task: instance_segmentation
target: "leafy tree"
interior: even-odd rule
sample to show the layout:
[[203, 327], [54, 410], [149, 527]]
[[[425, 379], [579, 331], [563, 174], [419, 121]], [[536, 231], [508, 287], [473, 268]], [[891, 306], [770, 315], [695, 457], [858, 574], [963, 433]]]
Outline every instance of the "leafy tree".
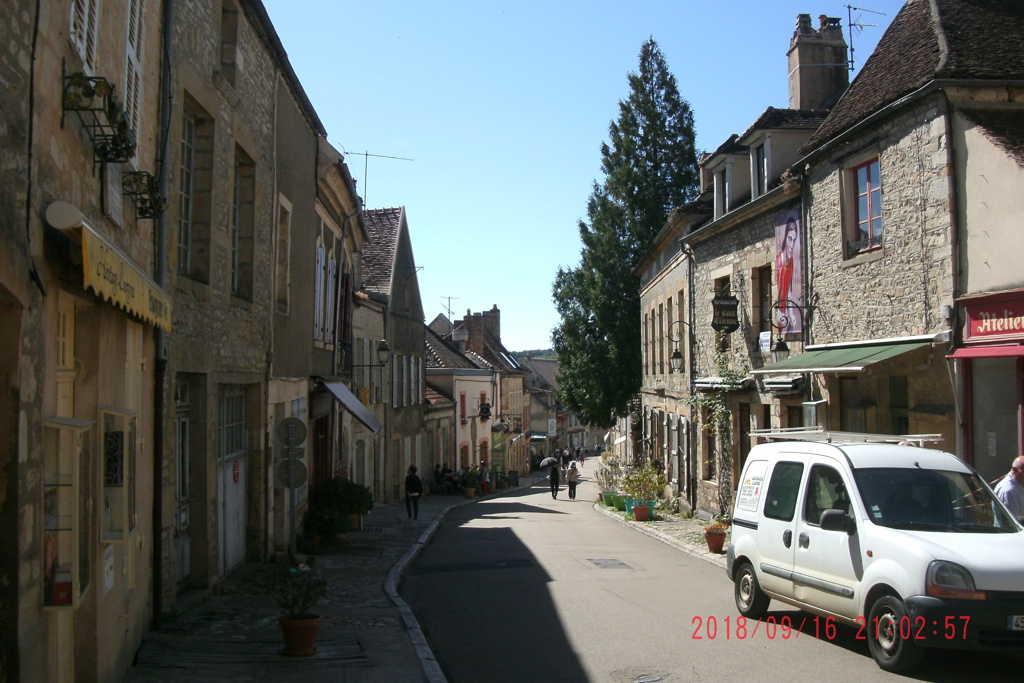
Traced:
[[639, 57], [639, 72], [629, 74], [630, 97], [619, 102], [619, 117], [609, 125], [610, 142], [601, 145], [603, 183], [595, 182], [587, 207], [587, 220], [578, 223], [582, 244], [580, 266], [559, 270], [553, 286], [553, 298], [562, 320], [552, 333], [553, 346], [559, 360], [559, 400], [583, 421], [596, 426], [610, 426], [616, 417], [626, 415], [630, 398], [639, 390], [641, 378], [641, 321], [639, 287], [631, 272], [663, 226], [671, 209], [689, 201], [697, 194], [698, 174], [692, 113], [688, 103], [680, 97], [677, 85], [653, 37], [643, 44]]

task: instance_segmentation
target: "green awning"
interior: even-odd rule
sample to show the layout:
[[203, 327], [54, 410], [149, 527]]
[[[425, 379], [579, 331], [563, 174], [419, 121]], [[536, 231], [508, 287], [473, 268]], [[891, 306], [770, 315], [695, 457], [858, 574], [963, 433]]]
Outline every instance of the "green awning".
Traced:
[[841, 372], [858, 372], [875, 363], [893, 358], [899, 355], [929, 346], [931, 341], [839, 347], [812, 350], [758, 369], [752, 370], [752, 374], [776, 374], [800, 372], [834, 373]]

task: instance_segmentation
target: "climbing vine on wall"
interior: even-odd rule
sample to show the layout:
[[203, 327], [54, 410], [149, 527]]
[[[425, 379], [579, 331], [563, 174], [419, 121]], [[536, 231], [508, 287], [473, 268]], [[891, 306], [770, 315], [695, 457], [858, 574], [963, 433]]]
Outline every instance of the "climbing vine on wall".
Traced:
[[[748, 368], [745, 362], [740, 369], [731, 368], [729, 356], [721, 350], [721, 343], [716, 343], [714, 357], [715, 366], [720, 382], [715, 383], [709, 391], [695, 392], [685, 399], [692, 408], [697, 409], [695, 420], [702, 430], [715, 435], [716, 481], [719, 493], [718, 497], [719, 511], [722, 515], [728, 513], [732, 488], [732, 478], [731, 457], [732, 445], [731, 402], [728, 392], [741, 384], [747, 375]], [[716, 342], [720, 342], [721, 333], [719, 333]]]

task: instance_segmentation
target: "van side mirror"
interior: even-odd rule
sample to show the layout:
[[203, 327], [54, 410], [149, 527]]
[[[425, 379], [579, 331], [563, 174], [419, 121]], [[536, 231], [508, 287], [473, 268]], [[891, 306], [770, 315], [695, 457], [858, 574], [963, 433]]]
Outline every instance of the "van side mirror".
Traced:
[[841, 510], [837, 509], [830, 509], [825, 511], [821, 514], [820, 521], [820, 526], [823, 530], [832, 531], [843, 531], [852, 536], [856, 531], [856, 525], [855, 521], [852, 517]]

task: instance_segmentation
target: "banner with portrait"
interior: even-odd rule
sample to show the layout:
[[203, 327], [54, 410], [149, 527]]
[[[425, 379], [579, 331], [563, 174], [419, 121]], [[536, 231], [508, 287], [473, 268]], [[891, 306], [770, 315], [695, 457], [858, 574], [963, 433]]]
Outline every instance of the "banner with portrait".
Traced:
[[802, 264], [802, 237], [799, 210], [794, 210], [780, 214], [775, 226], [776, 242], [775, 277], [776, 293], [772, 325], [782, 333], [798, 333], [802, 331], [804, 298]]

